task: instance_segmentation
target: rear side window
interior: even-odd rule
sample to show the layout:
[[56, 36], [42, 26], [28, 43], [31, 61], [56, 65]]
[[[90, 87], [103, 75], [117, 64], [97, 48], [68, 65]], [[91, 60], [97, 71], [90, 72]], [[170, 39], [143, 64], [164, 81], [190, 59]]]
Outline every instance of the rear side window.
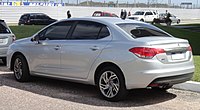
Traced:
[[130, 35], [134, 38], [147, 37], [156, 37], [154, 36], [159, 37], [157, 36], [162, 37], [171, 37], [170, 35], [159, 29], [157, 27], [145, 24], [136, 24], [130, 23], [127, 23], [123, 24], [117, 24], [117, 25]]
[[36, 15], [30, 15], [30, 19], [36, 19]]
[[92, 15], [94, 16], [101, 16], [101, 13], [99, 12], [97, 12]]
[[108, 28], [105, 26], [103, 26], [100, 31], [98, 38], [99, 39], [104, 38], [110, 35]]
[[79, 40], [81, 39], [85, 40], [98, 39], [103, 38], [109, 35], [109, 31], [107, 29], [105, 25], [99, 23], [88, 21], [79, 21], [74, 30], [70, 39], [79, 39]]
[[4, 34], [11, 33], [9, 29], [2, 23], [0, 23], [0, 34]]

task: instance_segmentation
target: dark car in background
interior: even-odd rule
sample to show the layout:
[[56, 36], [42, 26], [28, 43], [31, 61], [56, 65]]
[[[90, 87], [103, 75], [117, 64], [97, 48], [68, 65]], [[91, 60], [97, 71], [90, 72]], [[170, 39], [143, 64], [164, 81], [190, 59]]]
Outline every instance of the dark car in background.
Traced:
[[173, 23], [177, 23], [178, 25], [181, 21], [180, 18], [179, 18], [176, 16], [172, 14], [170, 14], [170, 18], [169, 16], [170, 21], [167, 21], [167, 14], [165, 13], [160, 13], [159, 16], [159, 18], [155, 19], [154, 20], [155, 23], [165, 23], [171, 25]]
[[47, 25], [52, 23], [58, 20], [54, 19], [51, 18], [47, 15], [43, 13], [25, 13], [27, 14], [23, 14], [20, 18], [18, 24], [19, 25], [23, 25], [21, 24], [28, 25]]
[[92, 16], [95, 17], [118, 17], [116, 14], [108, 12], [99, 11], [95, 11]]

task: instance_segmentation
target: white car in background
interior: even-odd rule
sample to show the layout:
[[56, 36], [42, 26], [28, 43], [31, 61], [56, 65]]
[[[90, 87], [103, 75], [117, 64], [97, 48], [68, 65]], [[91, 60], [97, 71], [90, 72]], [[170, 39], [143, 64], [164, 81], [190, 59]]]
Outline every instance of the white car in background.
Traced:
[[150, 22], [150, 23], [154, 22], [155, 21], [153, 20], [158, 18], [158, 12], [156, 11], [136, 11], [136, 12], [127, 18], [140, 21], [146, 22]]
[[7, 23], [3, 22], [5, 21], [0, 19], [0, 58], [4, 64], [6, 64], [6, 60], [7, 52], [9, 46], [16, 38], [14, 34], [13, 34], [11, 30], [6, 24]]

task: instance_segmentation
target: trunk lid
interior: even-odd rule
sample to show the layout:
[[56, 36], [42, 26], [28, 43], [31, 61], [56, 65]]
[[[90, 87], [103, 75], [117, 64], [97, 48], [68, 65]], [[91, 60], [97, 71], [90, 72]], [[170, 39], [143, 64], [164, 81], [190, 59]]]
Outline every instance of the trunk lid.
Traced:
[[140, 38], [134, 39], [140, 42], [142, 42], [148, 45], [149, 47], [154, 48], [159, 48], [164, 49], [165, 52], [163, 53], [158, 54], [153, 58], [157, 58], [160, 62], [165, 63], [172, 63], [185, 62], [189, 60], [190, 60], [192, 53], [190, 46], [187, 40], [171, 37], [142, 37], [144, 38]]

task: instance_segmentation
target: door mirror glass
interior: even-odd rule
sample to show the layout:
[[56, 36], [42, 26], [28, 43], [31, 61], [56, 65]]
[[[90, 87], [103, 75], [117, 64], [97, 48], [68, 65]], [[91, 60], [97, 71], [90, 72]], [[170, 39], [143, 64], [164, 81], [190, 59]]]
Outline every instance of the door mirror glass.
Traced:
[[32, 42], [37, 41], [39, 44], [39, 39], [40, 41], [39, 37], [40, 39], [39, 35], [34, 36], [36, 37], [31, 38], [31, 40]]

